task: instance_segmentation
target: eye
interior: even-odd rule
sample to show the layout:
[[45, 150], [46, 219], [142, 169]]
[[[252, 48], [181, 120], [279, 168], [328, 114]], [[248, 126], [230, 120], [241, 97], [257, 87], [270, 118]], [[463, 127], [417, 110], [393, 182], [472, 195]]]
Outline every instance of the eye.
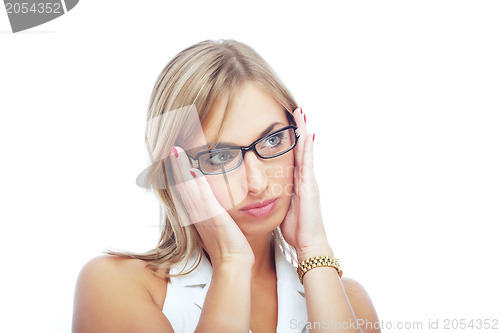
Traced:
[[[276, 133], [276, 134], [266, 139], [262, 147], [274, 147], [278, 146], [281, 142], [284, 134], [281, 131], [280, 133]], [[268, 145], [266, 144], [269, 143]]]
[[225, 152], [220, 152], [212, 154], [209, 154], [209, 156], [207, 159], [207, 163], [209, 163], [215, 165], [224, 164], [229, 162], [235, 158], [235, 156], [229, 151]]

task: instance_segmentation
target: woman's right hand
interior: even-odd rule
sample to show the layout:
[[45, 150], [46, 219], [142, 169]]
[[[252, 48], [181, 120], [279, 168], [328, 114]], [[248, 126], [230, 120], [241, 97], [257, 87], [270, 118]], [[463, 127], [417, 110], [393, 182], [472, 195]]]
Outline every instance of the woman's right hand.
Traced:
[[233, 264], [248, 264], [253, 266], [255, 259], [254, 254], [246, 238], [236, 223], [218, 201], [213, 192], [206, 178], [202, 172], [196, 168], [192, 168], [186, 154], [182, 148], [174, 146], [169, 156], [175, 180], [175, 188], [183, 202], [190, 220], [189, 222], [194, 224], [202, 240], [205, 251], [209, 254], [211, 263], [214, 268], [226, 263]]

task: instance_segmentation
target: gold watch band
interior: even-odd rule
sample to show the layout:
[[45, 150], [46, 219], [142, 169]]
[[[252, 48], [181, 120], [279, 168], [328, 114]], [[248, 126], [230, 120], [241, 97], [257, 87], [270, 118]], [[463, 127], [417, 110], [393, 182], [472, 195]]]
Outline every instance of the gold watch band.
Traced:
[[342, 270], [338, 259], [331, 256], [316, 256], [303, 261], [298, 265], [297, 270], [298, 275], [300, 283], [303, 284], [303, 277], [305, 273], [314, 268], [319, 267], [332, 267], [336, 269], [340, 277], [342, 277]]

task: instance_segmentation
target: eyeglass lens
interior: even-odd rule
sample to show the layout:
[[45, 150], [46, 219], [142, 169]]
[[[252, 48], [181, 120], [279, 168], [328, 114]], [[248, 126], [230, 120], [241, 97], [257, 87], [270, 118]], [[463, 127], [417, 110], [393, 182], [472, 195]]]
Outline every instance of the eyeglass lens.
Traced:
[[[240, 162], [242, 158], [242, 150], [238, 148], [234, 149], [224, 149], [218, 150], [216, 149], [199, 156], [200, 169], [204, 172], [209, 173], [218, 173], [236, 167]], [[295, 142], [295, 135], [293, 127], [278, 132], [266, 137], [256, 145], [256, 149], [259, 155], [263, 157], [272, 157], [280, 154], [291, 148]]]

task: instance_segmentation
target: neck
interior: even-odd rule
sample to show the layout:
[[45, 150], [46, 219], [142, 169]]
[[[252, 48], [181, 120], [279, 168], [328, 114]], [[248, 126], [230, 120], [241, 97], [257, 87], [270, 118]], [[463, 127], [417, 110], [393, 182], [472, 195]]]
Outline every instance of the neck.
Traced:
[[248, 236], [247, 239], [253, 251], [255, 257], [255, 261], [252, 272], [252, 281], [258, 280], [262, 278], [267, 279], [271, 275], [275, 274], [275, 265], [274, 244], [272, 240], [271, 232], [264, 237], [262, 235], [254, 236]]

